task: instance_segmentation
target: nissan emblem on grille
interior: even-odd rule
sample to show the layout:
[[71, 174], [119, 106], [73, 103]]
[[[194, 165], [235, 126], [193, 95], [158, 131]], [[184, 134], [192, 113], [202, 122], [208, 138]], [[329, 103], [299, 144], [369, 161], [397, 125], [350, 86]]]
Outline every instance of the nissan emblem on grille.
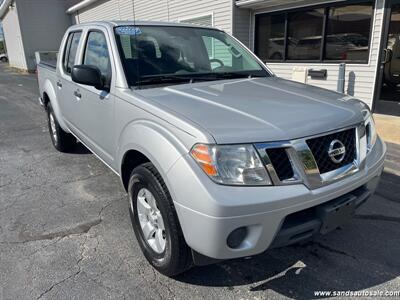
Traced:
[[342, 162], [345, 157], [346, 153], [346, 149], [343, 143], [339, 140], [336, 139], [331, 142], [328, 150], [328, 154], [330, 158], [333, 162], [338, 164], [338, 163]]

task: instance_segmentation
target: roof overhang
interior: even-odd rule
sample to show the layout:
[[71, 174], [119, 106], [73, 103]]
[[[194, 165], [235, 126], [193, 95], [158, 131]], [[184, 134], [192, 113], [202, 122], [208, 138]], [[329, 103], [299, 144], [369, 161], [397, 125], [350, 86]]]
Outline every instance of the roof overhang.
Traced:
[[69, 14], [71, 14], [88, 6], [98, 1], [99, 0], [84, 0], [80, 2], [67, 9], [66, 13]]
[[9, 6], [12, 4], [13, 0], [4, 0], [2, 4], [0, 6], [0, 20], [2, 20], [7, 12], [8, 12]]
[[289, 7], [291, 8], [304, 7], [308, 6], [334, 2], [343, 2], [346, 0], [322, 0], [318, 1], [304, 0], [236, 0], [236, 6], [242, 8], [255, 9], [264, 9], [271, 10], [280, 8]]

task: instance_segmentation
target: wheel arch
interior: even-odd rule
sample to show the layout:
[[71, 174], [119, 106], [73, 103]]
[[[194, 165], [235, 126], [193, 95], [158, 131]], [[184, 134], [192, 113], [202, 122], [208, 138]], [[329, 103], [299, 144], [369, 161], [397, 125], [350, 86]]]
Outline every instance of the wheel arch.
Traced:
[[120, 172], [121, 178], [122, 183], [126, 191], [128, 190], [128, 186], [130, 177], [130, 175], [133, 169], [142, 164], [147, 162], [151, 162], [149, 158], [141, 152], [137, 150], [132, 149], [127, 151], [122, 159]]
[[122, 184], [126, 190], [131, 172], [136, 166], [146, 162], [151, 162], [161, 175], [172, 197], [173, 197], [173, 190], [170, 185], [167, 174], [169, 170], [179, 158], [183, 156], [187, 151], [185, 147], [170, 131], [158, 124], [147, 120], [143, 120], [133, 122], [127, 125], [122, 132], [118, 140], [119, 149], [118, 154], [119, 168]]

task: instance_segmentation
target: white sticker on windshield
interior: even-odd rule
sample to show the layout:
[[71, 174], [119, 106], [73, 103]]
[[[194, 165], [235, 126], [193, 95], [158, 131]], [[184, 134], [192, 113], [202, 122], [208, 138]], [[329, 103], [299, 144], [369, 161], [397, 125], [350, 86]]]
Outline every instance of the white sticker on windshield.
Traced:
[[134, 36], [142, 34], [141, 30], [139, 27], [129, 26], [121, 26], [116, 28], [116, 33], [122, 35], [129, 35]]

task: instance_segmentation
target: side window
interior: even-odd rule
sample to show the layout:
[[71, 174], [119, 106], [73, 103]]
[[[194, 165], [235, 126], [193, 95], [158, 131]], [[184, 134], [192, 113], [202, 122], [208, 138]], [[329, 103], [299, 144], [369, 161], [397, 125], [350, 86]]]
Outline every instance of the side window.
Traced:
[[74, 66], [76, 56], [79, 43], [81, 36], [81, 32], [73, 32], [75, 33], [71, 33], [68, 41], [67, 45], [68, 54], [66, 55], [65, 66], [64, 64], [66, 74], [71, 74], [72, 67]]
[[97, 67], [108, 82], [110, 82], [111, 78], [111, 66], [108, 48], [106, 39], [103, 33], [96, 31], [89, 32], [87, 39], [83, 65], [91, 65]]
[[288, 48], [287, 59], [292, 60], [316, 60], [320, 59], [323, 29], [324, 9], [315, 9], [308, 11], [302, 11], [290, 13], [288, 17]]
[[257, 16], [256, 21], [256, 34], [255, 53], [264, 61], [268, 60], [275, 61], [279, 61], [283, 59], [285, 50], [284, 48], [285, 44], [285, 13], [281, 13], [274, 15], [261, 15]]
[[65, 71], [67, 70], [67, 66], [69, 53], [73, 36], [73, 33], [70, 33], [68, 37], [67, 41], [65, 45], [63, 60], [63, 67]]

